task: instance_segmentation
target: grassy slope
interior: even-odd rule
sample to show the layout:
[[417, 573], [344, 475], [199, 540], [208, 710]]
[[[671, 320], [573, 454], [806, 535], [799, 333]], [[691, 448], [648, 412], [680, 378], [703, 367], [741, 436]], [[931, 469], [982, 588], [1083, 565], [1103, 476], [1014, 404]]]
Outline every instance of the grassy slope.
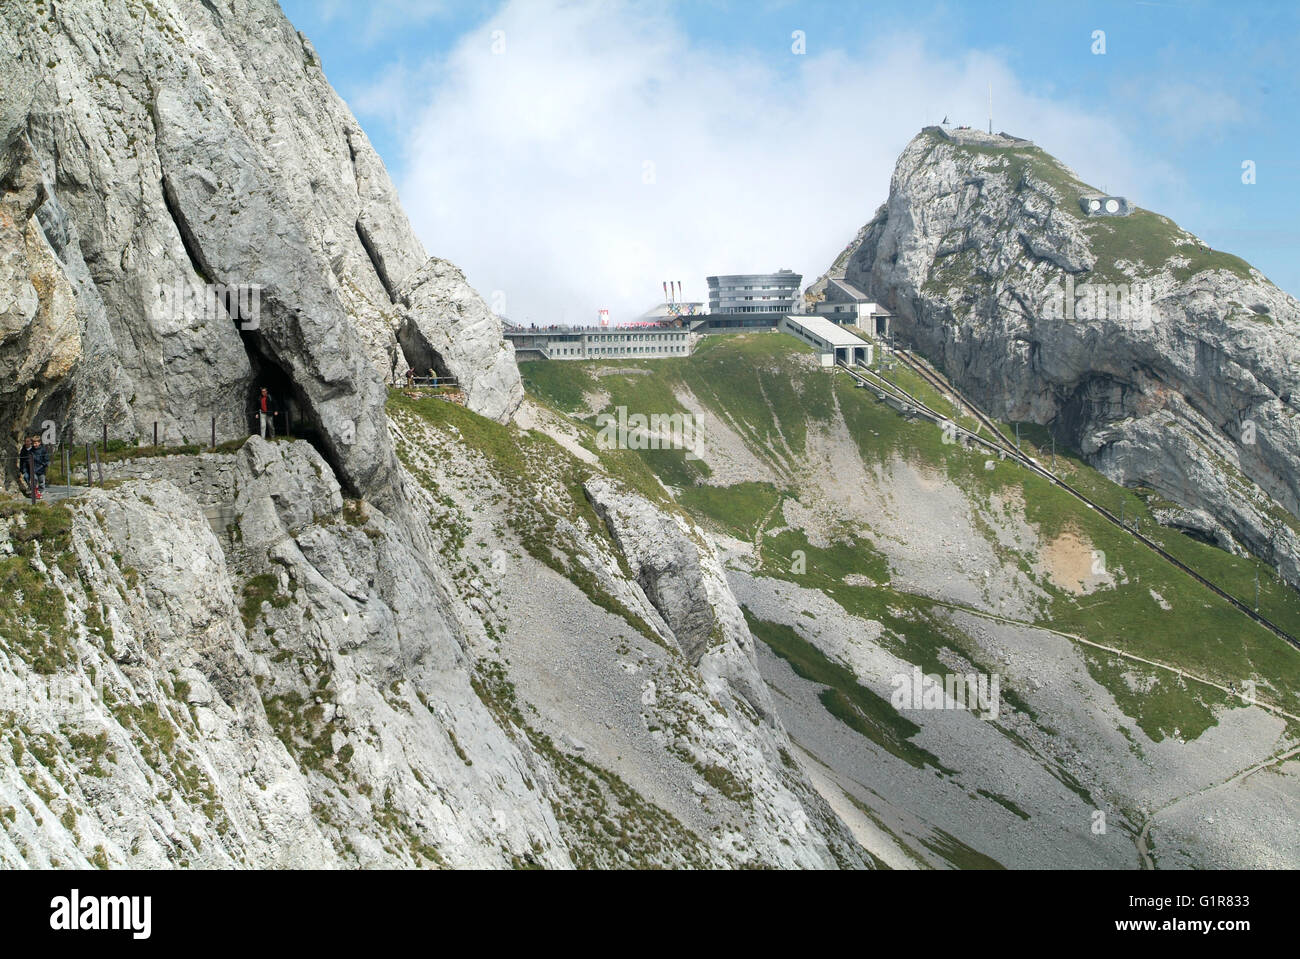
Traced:
[[[1068, 528], [1085, 535], [1127, 583], [1080, 598], [1038, 581], [1052, 597], [1039, 622], [1227, 683], [1261, 679], [1260, 698], [1295, 711], [1300, 705], [1300, 655], [1056, 487], [1005, 461], [985, 470], [985, 454], [942, 443], [942, 433], [928, 423], [908, 421], [847, 381], [797, 362], [804, 346], [780, 334], [750, 334], [711, 338], [691, 358], [651, 362], [522, 364], [526, 385], [542, 401], [553, 402], [599, 388], [609, 395], [609, 406], [648, 413], [677, 411], [674, 390], [687, 385], [711, 412], [738, 427], [756, 453], [776, 462], [775, 443], [802, 453], [809, 421], [827, 421], [837, 404], [866, 464], [887, 462], [893, 454], [943, 472], [986, 510], [994, 493], [1021, 492], [1028, 517], [1047, 539]], [[765, 572], [824, 590], [848, 610], [886, 624], [888, 640], [911, 661], [938, 671], [938, 653], [946, 646], [977, 656], [964, 636], [954, 635], [931, 600], [890, 587], [888, 564], [867, 542], [846, 535], [828, 550], [814, 549], [798, 529], [763, 539]], [[1075, 483], [1108, 505], [1126, 501], [1125, 510], [1184, 560], [1239, 596], [1252, 597], [1254, 570], [1262, 568], [1261, 611], [1300, 628], [1300, 595], [1276, 583], [1266, 566], [1156, 526], [1142, 496], [1116, 486], [1081, 461], [1058, 454], [1058, 463]], [[1136, 665], [1101, 654], [1091, 656], [1094, 674], [1154, 739], [1178, 729], [1183, 737], [1193, 737], [1215, 722], [1210, 708], [1225, 697], [1157, 672], [1152, 694], [1136, 696], [1122, 676]], [[667, 485], [681, 488], [677, 501], [700, 521], [749, 540], [778, 496], [798, 496], [793, 482], [782, 490], [751, 482], [723, 492], [676, 462], [683, 453], [663, 450], [658, 461], [639, 453]], [[645, 375], [592, 376], [595, 366], [650, 370]], [[807, 572], [793, 572], [786, 559], [798, 548], [808, 556]], [[1027, 570], [1033, 558], [1003, 552], [1004, 560]], [[845, 584], [848, 572], [868, 577], [876, 586]], [[1155, 589], [1173, 608], [1164, 611], [1150, 593]], [[893, 375], [911, 389], [905, 370]]]

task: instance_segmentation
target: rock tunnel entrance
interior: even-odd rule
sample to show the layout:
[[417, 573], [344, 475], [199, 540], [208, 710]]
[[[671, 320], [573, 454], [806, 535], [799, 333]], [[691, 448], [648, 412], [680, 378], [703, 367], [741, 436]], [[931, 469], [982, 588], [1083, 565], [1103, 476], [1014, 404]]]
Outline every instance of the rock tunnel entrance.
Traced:
[[[407, 315], [398, 330], [398, 341], [407, 364], [420, 377], [432, 375], [441, 378], [450, 377], [452, 374], [442, 355], [431, 346], [413, 319]], [[404, 372], [400, 368], [396, 372], [399, 377]]]
[[[311, 443], [330, 467], [348, 495], [358, 495], [345, 478], [345, 473], [310, 401], [289, 372], [274, 358], [258, 331], [237, 327], [251, 368], [249, 384], [245, 392], [245, 421], [249, 435], [261, 433], [259, 417], [261, 388], [265, 387], [269, 393], [275, 437], [288, 436]], [[272, 435], [268, 428], [267, 437]]]
[[[276, 321], [276, 314], [286, 309], [258, 287], [255, 294], [258, 298], [256, 313], [245, 313], [250, 304], [244, 300], [250, 293], [247, 287], [221, 285], [179, 201], [174, 183], [164, 174], [161, 185], [164, 201], [195, 274], [221, 298], [226, 312], [239, 336], [250, 367], [250, 379], [244, 398], [244, 435], [260, 434], [260, 389], [265, 386], [271, 395], [274, 427], [275, 435], [305, 439], [312, 443], [350, 495], [358, 495], [347, 480], [330, 438], [323, 429], [316, 411], [304, 391], [298, 386], [290, 372], [275, 358], [274, 349], [263, 339], [263, 323]], [[248, 323], [253, 316], [257, 316], [257, 323]]]

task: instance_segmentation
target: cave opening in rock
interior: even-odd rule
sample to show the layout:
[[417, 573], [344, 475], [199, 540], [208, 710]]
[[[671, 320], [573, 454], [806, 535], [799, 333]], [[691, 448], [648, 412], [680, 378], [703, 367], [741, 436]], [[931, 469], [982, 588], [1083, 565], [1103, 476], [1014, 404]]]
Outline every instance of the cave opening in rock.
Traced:
[[1203, 529], [1175, 523], [1171, 524], [1174, 529], [1186, 536], [1194, 540], [1204, 544], [1222, 549], [1223, 547], [1217, 538], [1210, 532]]
[[[430, 345], [412, 318], [408, 316], [398, 329], [398, 341], [407, 364], [415, 371], [415, 375], [421, 377], [431, 375], [443, 378], [453, 376], [442, 355]], [[400, 368], [397, 373], [402, 374]]]
[[342, 484], [347, 487], [337, 456], [309, 399], [290, 373], [275, 359], [257, 331], [240, 328], [239, 332], [251, 369], [246, 395], [246, 417], [250, 434], [261, 434], [259, 418], [261, 388], [265, 387], [270, 396], [274, 430], [276, 436], [308, 441], [314, 446]]

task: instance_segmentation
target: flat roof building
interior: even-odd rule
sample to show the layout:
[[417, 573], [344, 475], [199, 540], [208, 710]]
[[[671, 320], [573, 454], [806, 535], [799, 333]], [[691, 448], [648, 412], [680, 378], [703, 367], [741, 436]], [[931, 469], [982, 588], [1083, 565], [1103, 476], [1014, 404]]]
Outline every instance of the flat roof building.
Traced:
[[690, 356], [695, 338], [680, 321], [677, 325], [626, 327], [596, 327], [582, 328], [554, 326], [546, 328], [506, 327], [504, 335], [514, 346], [517, 360], [538, 359], [575, 360], [600, 359], [640, 359]]
[[822, 366], [831, 367], [838, 363], [870, 366], [873, 361], [873, 346], [860, 336], [822, 316], [800, 315], [787, 315], [783, 320], [779, 329], [814, 347], [820, 353]]
[[746, 313], [786, 313], [792, 311], [799, 293], [802, 276], [786, 268], [773, 273], [723, 275], [707, 277], [710, 314]]

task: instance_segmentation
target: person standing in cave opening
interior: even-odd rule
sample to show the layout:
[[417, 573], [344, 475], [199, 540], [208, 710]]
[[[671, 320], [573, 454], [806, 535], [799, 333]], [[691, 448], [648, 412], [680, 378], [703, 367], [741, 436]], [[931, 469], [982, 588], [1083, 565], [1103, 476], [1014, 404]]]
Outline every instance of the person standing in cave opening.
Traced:
[[50, 458], [50, 452], [48, 447], [44, 445], [40, 434], [35, 434], [32, 438], [31, 458], [38, 496], [39, 499], [47, 487], [47, 474]]
[[261, 437], [267, 440], [269, 431], [271, 439], [275, 437], [273, 400], [266, 387], [262, 387], [258, 399], [258, 417]]
[[34, 501], [42, 498], [36, 483], [35, 470], [31, 436], [24, 436], [23, 444], [18, 455], [18, 467], [21, 480], [27, 484], [27, 493]]

